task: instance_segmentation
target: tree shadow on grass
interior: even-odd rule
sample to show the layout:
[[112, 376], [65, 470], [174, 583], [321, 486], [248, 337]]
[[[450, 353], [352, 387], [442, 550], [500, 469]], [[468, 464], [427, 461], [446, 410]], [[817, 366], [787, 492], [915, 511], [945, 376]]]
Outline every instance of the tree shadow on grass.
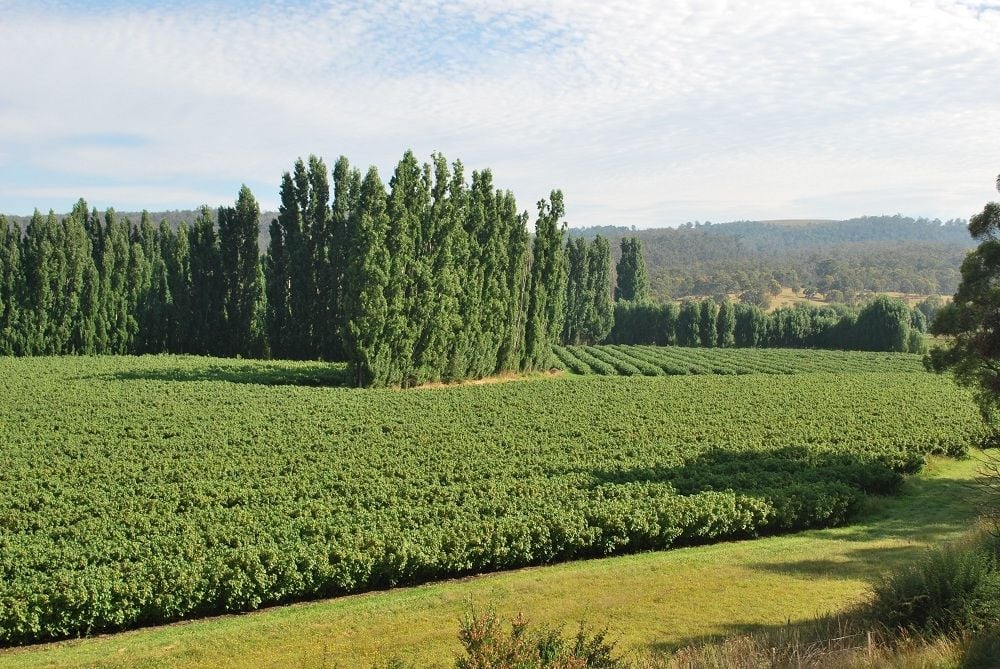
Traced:
[[[822, 542], [842, 542], [834, 554], [788, 562], [780, 559], [748, 565], [749, 569], [804, 578], [870, 579], [883, 570], [918, 557], [926, 547], [958, 538], [976, 523], [981, 492], [967, 480], [928, 476], [902, 477], [873, 454], [817, 452], [805, 447], [788, 447], [767, 451], [736, 451], [712, 448], [679, 465], [615, 470], [576, 470], [588, 474], [584, 487], [613, 494], [615, 487], [647, 483], [669, 484], [679, 495], [692, 495], [709, 491], [730, 491], [738, 495], [765, 500], [786, 510], [785, 517], [798, 518], [786, 524], [758, 528], [754, 536], [805, 532], [802, 536], [822, 550]], [[822, 513], [824, 495], [857, 495], [846, 514], [815, 520], [811, 507]], [[718, 538], [752, 538], [749, 534]]]
[[346, 365], [342, 363], [303, 363], [292, 366], [255, 361], [233, 362], [222, 365], [207, 364], [196, 368], [183, 368], [132, 370], [100, 375], [104, 380], [133, 381], [137, 380], [185, 382], [214, 381], [221, 382], [278, 386], [346, 387], [351, 385]]

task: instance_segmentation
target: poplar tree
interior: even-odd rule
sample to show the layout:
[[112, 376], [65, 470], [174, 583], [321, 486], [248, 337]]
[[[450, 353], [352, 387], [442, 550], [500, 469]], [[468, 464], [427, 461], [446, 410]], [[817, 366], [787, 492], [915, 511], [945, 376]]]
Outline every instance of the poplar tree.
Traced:
[[597, 344], [606, 340], [614, 324], [614, 305], [611, 298], [612, 289], [611, 282], [611, 261], [610, 246], [607, 239], [598, 234], [588, 248], [588, 294], [593, 300], [584, 332], [584, 336], [588, 342]]
[[223, 280], [225, 324], [229, 354], [247, 357], [262, 357], [265, 353], [265, 334], [262, 330], [263, 316], [260, 312], [262, 307], [263, 279], [260, 268], [258, 237], [260, 212], [258, 204], [247, 185], [242, 185], [234, 207], [219, 208], [219, 246]]
[[191, 328], [191, 352], [202, 354], [219, 354], [225, 323], [224, 289], [219, 246], [211, 209], [204, 207], [189, 231], [191, 282], [190, 318]]
[[65, 266], [62, 288], [59, 292], [57, 303], [58, 318], [60, 325], [57, 337], [60, 344], [58, 352], [93, 354], [95, 350], [96, 330], [95, 322], [97, 313], [99, 281], [94, 263], [90, 238], [87, 228], [87, 221], [90, 215], [86, 202], [80, 199], [62, 223], [63, 255]]
[[272, 354], [278, 358], [290, 357], [287, 338], [292, 323], [289, 302], [289, 261], [283, 229], [278, 219], [273, 219], [269, 227], [270, 242], [264, 259], [265, 275], [265, 288], [267, 299], [266, 326], [268, 340]]
[[440, 378], [449, 379], [450, 340], [461, 325], [459, 309], [460, 280], [454, 260], [455, 237], [459, 232], [459, 223], [455, 216], [449, 194], [451, 176], [446, 159], [438, 153], [432, 157], [433, 184], [430, 190], [431, 201], [423, 234], [429, 255], [430, 287], [434, 297], [418, 340], [418, 349], [421, 353], [420, 363], [427, 378]]
[[411, 268], [412, 274], [410, 317], [413, 328], [412, 374], [415, 383], [440, 380], [443, 371], [442, 354], [438, 347], [437, 334], [441, 327], [438, 283], [434, 273], [439, 257], [439, 229], [441, 222], [436, 215], [442, 211], [433, 207], [432, 199], [435, 188], [431, 166], [425, 163], [420, 169], [413, 200], [410, 206], [413, 223], [414, 262]]
[[478, 230], [474, 227], [475, 219], [469, 215], [470, 195], [464, 175], [464, 167], [460, 160], [452, 163], [452, 172], [448, 190], [449, 212], [452, 220], [453, 232], [451, 248], [451, 255], [459, 285], [457, 304], [458, 314], [451, 332], [447, 366], [444, 374], [446, 378], [458, 379], [467, 377], [472, 364], [473, 352], [478, 341], [481, 323], [478, 317], [483, 282], [478, 250]]
[[564, 223], [560, 224], [564, 212], [562, 192], [557, 190], [551, 192], [550, 201], [542, 200], [538, 201], [538, 215], [532, 256], [531, 287], [527, 314], [524, 365], [525, 369], [540, 369], [548, 364], [552, 343], [557, 342], [562, 330], [567, 274], [565, 255], [563, 248]]
[[735, 337], [736, 317], [734, 303], [726, 297], [719, 307], [717, 323], [717, 346], [725, 348], [732, 347], [735, 343]]
[[[128, 314], [128, 305], [127, 272], [130, 251], [128, 222], [118, 217], [113, 209], [108, 209], [105, 214], [104, 251], [102, 255], [100, 272], [101, 292], [99, 311], [99, 320], [106, 328], [106, 350], [113, 354], [122, 354], [128, 352], [130, 344], [127, 324]], [[101, 336], [101, 326], [97, 336]]]
[[506, 258], [506, 296], [505, 321], [508, 325], [498, 356], [498, 371], [513, 371], [519, 368], [521, 353], [523, 349], [531, 255], [529, 249], [529, 235], [527, 229], [528, 216], [527, 212], [518, 213], [515, 199], [511, 191], [506, 191], [500, 204], [504, 219], [507, 223]]
[[313, 341], [314, 310], [316, 299], [312, 254], [310, 250], [308, 213], [310, 209], [310, 178], [305, 164], [300, 158], [294, 165], [293, 174], [285, 173], [282, 178], [281, 201], [278, 218], [287, 255], [288, 319], [282, 346], [284, 356], [296, 359], [310, 359], [316, 357]]
[[344, 337], [341, 329], [345, 321], [342, 305], [345, 277], [349, 255], [354, 251], [348, 247], [348, 228], [359, 207], [360, 193], [362, 179], [359, 171], [351, 167], [348, 159], [341, 155], [334, 166], [333, 175], [334, 192], [331, 212], [328, 256], [329, 268], [326, 282], [329, 287], [328, 293], [319, 296], [327, 302], [327, 311], [331, 316], [330, 327], [335, 329], [336, 337], [332, 340], [333, 346], [326, 352], [328, 357], [335, 360], [345, 359], [346, 354], [343, 344]]
[[700, 325], [701, 317], [699, 304], [692, 300], [685, 300], [680, 307], [678, 315], [676, 334], [677, 345], [691, 347], [700, 345]]
[[55, 295], [59, 287], [58, 266], [55, 258], [57, 239], [55, 217], [51, 214], [46, 220], [36, 209], [26, 229], [23, 244], [25, 331], [25, 352], [30, 355], [54, 353], [54, 335], [51, 324], [53, 317]]
[[715, 347], [718, 339], [718, 328], [717, 324], [719, 308], [714, 300], [710, 297], [702, 300], [700, 306], [699, 336], [701, 346], [708, 348]]
[[635, 237], [624, 237], [621, 241], [621, 256], [616, 266], [617, 280], [615, 290], [615, 300], [639, 301], [649, 301], [649, 286], [645, 264], [641, 249], [641, 241]]
[[418, 313], [414, 278], [417, 260], [415, 244], [423, 209], [427, 205], [420, 167], [411, 151], [407, 151], [397, 166], [390, 182], [390, 193], [387, 206], [389, 222], [386, 244], [390, 260], [389, 280], [386, 291], [388, 313], [385, 324], [386, 339], [390, 347], [393, 364], [389, 379], [390, 385], [412, 385], [414, 378], [414, 346], [419, 335], [420, 323], [414, 318]]
[[589, 320], [589, 313], [593, 306], [593, 296], [587, 294], [590, 288], [588, 248], [586, 240], [580, 237], [568, 241], [566, 248], [567, 268], [567, 286], [564, 324], [562, 338], [564, 343], [576, 345], [584, 339], [584, 332]]
[[191, 350], [191, 266], [189, 243], [189, 229], [186, 222], [181, 222], [175, 234], [165, 224], [161, 224], [161, 251], [166, 267], [168, 288], [171, 299], [168, 317], [168, 327], [167, 350], [176, 353], [185, 353]]
[[11, 226], [5, 217], [0, 216], [0, 354], [5, 355], [19, 354], [23, 352], [21, 312], [21, 291], [23, 283], [21, 256], [21, 229], [15, 224]]
[[347, 258], [343, 283], [342, 305], [344, 321], [343, 336], [352, 378], [358, 386], [383, 386], [388, 384], [394, 367], [393, 353], [385, 328], [389, 312], [386, 296], [391, 266], [387, 245], [389, 222], [385, 189], [376, 169], [371, 167], [361, 185], [357, 210], [345, 220], [345, 240], [351, 251]]
[[756, 305], [745, 303], [741, 303], [735, 306], [736, 320], [734, 335], [736, 345], [742, 347], [754, 347], [762, 345], [766, 336], [767, 322], [767, 314]]
[[308, 159], [308, 178], [309, 182], [307, 218], [309, 235], [308, 243], [312, 272], [312, 306], [309, 312], [312, 318], [312, 343], [313, 357], [330, 360], [338, 356], [340, 345], [339, 324], [340, 318], [337, 312], [337, 269], [332, 260], [334, 231], [330, 201], [329, 173], [324, 161], [311, 154]]

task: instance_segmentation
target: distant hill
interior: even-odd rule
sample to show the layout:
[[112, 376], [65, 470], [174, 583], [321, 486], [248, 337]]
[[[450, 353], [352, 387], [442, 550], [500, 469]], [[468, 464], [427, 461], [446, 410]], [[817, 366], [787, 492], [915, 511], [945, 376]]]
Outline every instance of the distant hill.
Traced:
[[768, 288], [772, 281], [783, 287], [825, 293], [838, 289], [847, 296], [864, 291], [928, 294], [951, 294], [958, 288], [960, 263], [974, 245], [964, 220], [942, 221], [895, 216], [866, 216], [842, 221], [814, 220], [740, 221], [720, 224], [691, 223], [675, 228], [639, 230], [616, 226], [569, 229], [570, 236], [592, 237], [599, 234], [609, 238], [616, 253], [621, 237], [637, 236], [642, 242], [654, 299], [665, 299], [696, 295], [712, 295]]

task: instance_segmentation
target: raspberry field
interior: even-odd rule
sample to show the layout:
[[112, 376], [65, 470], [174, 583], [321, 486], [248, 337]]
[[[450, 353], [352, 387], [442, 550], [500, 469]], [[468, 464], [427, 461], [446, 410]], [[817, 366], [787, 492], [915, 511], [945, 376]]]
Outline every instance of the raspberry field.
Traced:
[[0, 641], [17, 644], [484, 571], [844, 523], [867, 493], [890, 493], [927, 451], [959, 455], [982, 434], [976, 408], [949, 379], [922, 372], [907, 355], [876, 371], [606, 378], [595, 376], [399, 391], [337, 388], [339, 368], [312, 363], [275, 363], [188, 357], [0, 358]]

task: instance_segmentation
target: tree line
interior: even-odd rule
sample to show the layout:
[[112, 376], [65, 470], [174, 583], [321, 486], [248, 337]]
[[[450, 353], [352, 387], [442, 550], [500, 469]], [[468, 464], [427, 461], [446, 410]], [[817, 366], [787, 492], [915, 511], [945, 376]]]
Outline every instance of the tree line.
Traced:
[[[375, 167], [363, 174], [342, 157], [330, 173], [320, 158], [301, 159], [282, 178], [280, 212], [269, 228], [270, 244], [262, 256], [258, 243], [260, 207], [245, 185], [232, 207], [204, 208], [192, 224], [154, 226], [147, 216], [133, 226], [110, 209], [102, 215], [81, 200], [66, 217], [36, 213], [24, 229], [0, 218], [0, 353], [19, 355], [70, 354], [180, 353], [348, 361], [355, 382], [363, 386], [407, 385], [545, 367], [563, 329], [569, 267], [564, 252], [563, 196], [557, 189], [539, 203], [534, 239], [527, 232], [528, 214], [519, 212], [511, 192], [495, 188], [490, 170], [476, 171], [466, 180], [463, 165], [438, 155], [422, 166], [409, 151], [397, 165], [387, 189]], [[587, 336], [597, 336], [610, 327], [610, 302], [602, 304], [593, 281], [587, 279], [593, 305], [583, 311], [602, 321]], [[588, 253], [587, 276], [603, 282], [598, 266], [608, 252]]]
[[423, 165], [408, 151], [397, 165], [387, 187], [374, 167], [363, 174], [342, 156], [331, 171], [317, 156], [298, 161], [281, 178], [279, 212], [269, 225], [266, 251], [260, 250], [260, 208], [249, 188], [242, 187], [233, 206], [202, 208], [192, 223], [154, 225], [147, 214], [134, 224], [111, 209], [101, 214], [81, 199], [65, 217], [35, 213], [25, 227], [0, 217], [0, 355], [178, 353], [348, 362], [353, 381], [361, 386], [405, 386], [549, 367], [552, 344], [645, 343], [691, 346], [772, 346], [915, 350], [925, 324], [903, 304], [880, 300], [861, 310], [797, 307], [768, 314], [756, 306], [711, 299], [654, 305], [640, 239], [623, 237], [612, 287], [610, 243], [602, 236], [566, 239], [563, 195], [557, 189], [539, 203], [533, 238], [527, 231], [528, 213], [518, 211], [513, 194], [495, 187], [490, 170], [474, 171], [468, 180], [462, 163], [436, 155]]
[[709, 298], [672, 303], [621, 301], [615, 304], [614, 326], [609, 337], [611, 343], [669, 345], [712, 348], [743, 347], [820, 348], [923, 353], [926, 349], [922, 335], [927, 331], [927, 320], [922, 310], [909, 308], [903, 301], [886, 296], [879, 296], [862, 307], [794, 305], [768, 313], [755, 304]]

